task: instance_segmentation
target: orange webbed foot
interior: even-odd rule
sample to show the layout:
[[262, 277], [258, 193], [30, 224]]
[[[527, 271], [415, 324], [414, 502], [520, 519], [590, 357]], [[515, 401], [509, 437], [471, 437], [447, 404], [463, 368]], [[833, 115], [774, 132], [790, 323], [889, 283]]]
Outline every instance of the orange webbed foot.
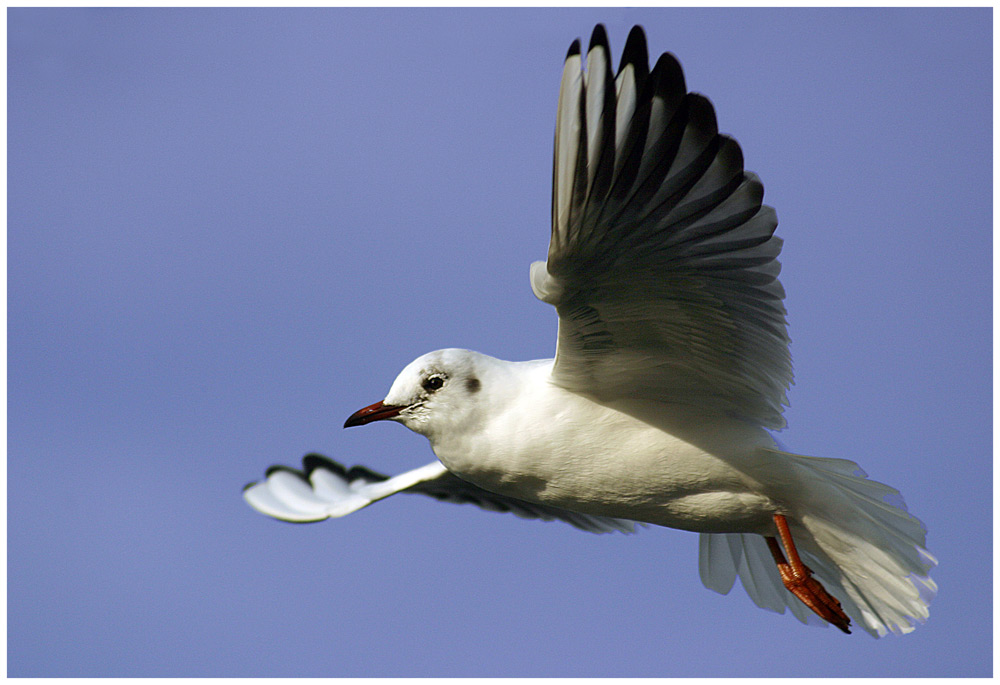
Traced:
[[785, 516], [775, 513], [774, 518], [778, 533], [790, 559], [786, 560], [777, 539], [773, 537], [766, 538], [769, 547], [785, 587], [811, 610], [819, 616], [849, 635], [850, 619], [843, 610], [839, 601], [827, 592], [821, 583], [812, 577], [812, 571], [802, 562], [794, 545]]

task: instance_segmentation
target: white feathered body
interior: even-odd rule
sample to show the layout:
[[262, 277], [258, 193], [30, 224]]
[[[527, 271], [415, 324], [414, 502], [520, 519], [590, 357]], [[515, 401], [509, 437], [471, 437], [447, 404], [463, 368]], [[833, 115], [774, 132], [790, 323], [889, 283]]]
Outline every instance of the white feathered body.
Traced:
[[926, 575], [936, 561], [923, 548], [925, 531], [921, 523], [905, 511], [896, 489], [868, 479], [855, 462], [795, 455], [779, 450], [768, 431], [737, 419], [707, 415], [690, 406], [639, 401], [605, 404], [564, 389], [551, 381], [552, 360], [512, 363], [465, 351], [490, 394], [489, 411], [452, 411], [456, 423], [410, 421], [408, 426], [426, 435], [439, 459], [455, 474], [491, 492], [582, 513], [632, 520], [701, 533], [700, 577], [709, 588], [726, 594], [738, 576], [756, 604], [782, 613], [787, 606], [802, 621], [812, 620], [808, 610], [783, 589], [763, 536], [775, 536], [772, 515], [786, 514], [802, 559], [870, 634], [907, 633], [928, 617], [928, 604], [937, 587]]
[[[590, 514], [628, 519], [699, 532], [732, 532], [763, 533], [771, 531], [771, 516], [788, 508], [767, 494], [761, 480], [752, 473], [761, 465], [755, 446], [775, 447], [768, 432], [733, 419], [710, 418], [690, 412], [687, 425], [677, 425], [684, 409], [641, 403], [631, 409], [646, 412], [645, 420], [613, 406], [604, 405], [555, 385], [551, 380], [552, 360], [510, 364], [483, 357], [481, 367], [490, 368], [491, 412], [466, 419], [479, 423], [473, 430], [450, 430], [428, 435], [436, 455], [452, 471], [488, 491]], [[494, 395], [498, 387], [511, 394], [509, 403]], [[665, 430], [664, 419], [669, 416], [676, 428]], [[530, 402], [513, 400], [517, 398], [531, 398]]]

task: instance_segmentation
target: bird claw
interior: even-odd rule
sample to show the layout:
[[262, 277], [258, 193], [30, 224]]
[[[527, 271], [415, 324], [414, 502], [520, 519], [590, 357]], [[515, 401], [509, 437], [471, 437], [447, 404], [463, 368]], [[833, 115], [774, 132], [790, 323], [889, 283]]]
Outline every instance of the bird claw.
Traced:
[[785, 517], [781, 514], [773, 516], [780, 536], [789, 556], [789, 560], [785, 559], [776, 539], [772, 537], [766, 538], [784, 586], [813, 612], [845, 633], [850, 634], [850, 619], [843, 610], [840, 602], [827, 591], [819, 581], [812, 577], [812, 570], [801, 561], [795, 548]]
[[778, 565], [778, 569], [785, 587], [811, 610], [819, 616], [844, 632], [850, 634], [850, 619], [843, 610], [839, 601], [828, 592], [819, 581], [812, 577], [811, 572], [808, 567], [802, 566], [806, 573], [802, 575], [796, 574], [792, 566], [787, 563]]

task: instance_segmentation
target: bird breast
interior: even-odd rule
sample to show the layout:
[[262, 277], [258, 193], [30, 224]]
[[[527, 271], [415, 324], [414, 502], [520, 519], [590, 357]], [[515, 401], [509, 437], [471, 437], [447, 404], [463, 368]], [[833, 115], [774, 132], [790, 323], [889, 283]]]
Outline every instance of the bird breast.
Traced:
[[[636, 412], [601, 404], [553, 385], [545, 376], [541, 382], [527, 383], [518, 395], [530, 394], [531, 402], [511, 402], [494, 410], [475, 433], [432, 445], [438, 457], [453, 472], [476, 485], [496, 493], [594, 515], [612, 516], [702, 532], [755, 532], [767, 529], [771, 515], [780, 507], [762, 492], [763, 488], [741, 467], [757, 444], [767, 447], [767, 433], [730, 420], [676, 420], [683, 412], [664, 404], [644, 411], [648, 415], [638, 419]], [[657, 421], [658, 414], [666, 414], [674, 420]]]

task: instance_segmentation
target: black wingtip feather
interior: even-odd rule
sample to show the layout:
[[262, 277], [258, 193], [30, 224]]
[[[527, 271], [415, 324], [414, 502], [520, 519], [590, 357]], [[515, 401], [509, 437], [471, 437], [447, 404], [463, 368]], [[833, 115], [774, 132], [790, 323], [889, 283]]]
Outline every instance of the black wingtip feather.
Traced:
[[643, 28], [636, 24], [630, 31], [623, 51], [618, 73], [628, 64], [632, 64], [636, 74], [636, 80], [640, 87], [649, 73], [647, 43]]
[[350, 468], [347, 472], [346, 476], [349, 482], [360, 478], [370, 482], [378, 482], [388, 480], [389, 476], [372, 470], [363, 466], [357, 465]]
[[305, 478], [303, 472], [288, 466], [282, 465], [274, 465], [266, 469], [265, 473], [265, 477], [269, 477], [275, 473], [280, 472], [288, 472], [301, 479]]
[[685, 103], [689, 121], [695, 122], [705, 131], [715, 136], [718, 132], [718, 126], [717, 119], [714, 107], [709, 99], [700, 93], [692, 92], [687, 94]]
[[658, 59], [652, 71], [656, 86], [656, 94], [663, 96], [669, 94], [671, 98], [681, 99], [687, 92], [685, 80], [682, 68], [676, 56], [669, 52], [664, 52]]
[[[285, 465], [274, 465], [267, 468], [265, 472], [265, 479], [278, 472], [286, 472], [294, 475], [304, 481], [308, 482], [313, 471], [320, 469], [328, 470], [349, 481], [361, 478], [370, 481], [384, 481], [390, 477], [362, 466], [355, 466], [348, 468], [324, 455], [317, 453], [309, 453], [302, 458], [302, 470]], [[244, 491], [257, 483], [253, 482], [243, 487]]]
[[316, 469], [321, 468], [331, 471], [342, 477], [346, 477], [347, 473], [347, 468], [343, 465], [321, 454], [315, 453], [310, 453], [305, 456], [302, 461], [304, 473], [308, 476]]
[[573, 41], [566, 55], [566, 60], [570, 59], [572, 56], [581, 54], [581, 47], [579, 37]]
[[593, 30], [588, 49], [588, 53], [597, 46], [602, 46], [610, 57], [610, 50], [608, 37], [605, 27], [601, 24], [597, 24]]
[[723, 155], [727, 163], [727, 168], [732, 169], [734, 175], [744, 170], [744, 158], [742, 149], [737, 140], [730, 135], [719, 133], [720, 145], [720, 154]]

